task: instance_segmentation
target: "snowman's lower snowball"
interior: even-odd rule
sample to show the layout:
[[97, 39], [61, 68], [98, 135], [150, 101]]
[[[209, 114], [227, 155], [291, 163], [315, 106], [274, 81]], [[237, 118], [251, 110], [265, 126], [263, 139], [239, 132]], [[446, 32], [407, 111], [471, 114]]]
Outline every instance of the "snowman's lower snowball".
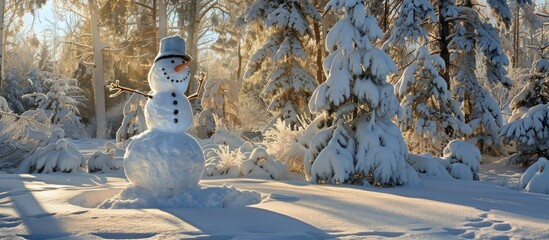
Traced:
[[125, 174], [130, 182], [136, 186], [142, 187], [148, 190], [154, 195], [160, 197], [169, 197], [182, 192], [198, 189], [198, 183], [204, 170], [205, 162], [201, 147], [195, 139], [186, 133], [173, 133], [156, 130], [148, 130], [137, 136], [130, 144], [127, 149], [124, 159], [124, 168]]

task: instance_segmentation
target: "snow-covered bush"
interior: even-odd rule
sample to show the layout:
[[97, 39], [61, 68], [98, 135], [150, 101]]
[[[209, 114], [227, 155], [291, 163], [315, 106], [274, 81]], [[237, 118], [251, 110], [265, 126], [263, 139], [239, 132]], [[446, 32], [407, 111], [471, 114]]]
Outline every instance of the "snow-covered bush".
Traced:
[[439, 71], [445, 68], [445, 64], [441, 57], [434, 55], [430, 55], [427, 48], [422, 46], [418, 48], [415, 62], [412, 62], [404, 71], [401, 77], [395, 85], [397, 97], [401, 100], [401, 106], [403, 109], [403, 115], [399, 120], [400, 126], [405, 134], [409, 148], [415, 152], [429, 152], [435, 154], [439, 153], [446, 144], [452, 139], [464, 136], [471, 133], [471, 128], [466, 124], [458, 102], [453, 100], [445, 80], [439, 75]]
[[42, 109], [46, 113], [52, 124], [61, 126], [68, 137], [84, 137], [86, 132], [81, 123], [81, 118], [78, 116], [79, 112], [78, 107], [82, 105], [84, 98], [81, 94], [82, 90], [77, 85], [77, 79], [69, 78], [59, 74], [43, 72], [44, 81], [50, 88], [49, 92], [45, 94], [41, 93], [24, 94], [22, 98], [29, 99], [36, 105], [37, 109]]
[[47, 145], [64, 137], [64, 131], [57, 126], [51, 123], [43, 110], [30, 110], [20, 115], [9, 113], [2, 114], [0, 121], [0, 168], [10, 172], [15, 168], [19, 166], [24, 157], [39, 148]]
[[449, 169], [451, 175], [455, 178], [465, 180], [479, 180], [478, 172], [480, 168], [481, 154], [479, 150], [475, 145], [459, 140], [453, 140], [443, 149], [443, 159], [447, 160], [450, 164]]
[[294, 131], [280, 120], [279, 119], [275, 125], [264, 133], [264, 145], [266, 146], [267, 152], [283, 162], [291, 172], [303, 172], [303, 166], [305, 154], [307, 150], [303, 144], [301, 143], [304, 131], [301, 127]]
[[454, 178], [450, 175], [448, 170], [450, 166], [449, 161], [437, 157], [433, 157], [430, 153], [418, 155], [410, 153], [406, 156], [408, 157], [407, 162], [421, 175], [436, 177], [443, 179], [450, 179]]
[[283, 163], [268, 154], [264, 148], [259, 146], [253, 146], [251, 153], [249, 150], [249, 146], [245, 144], [244, 145], [232, 151], [227, 145], [221, 145], [211, 151], [207, 151], [206, 158], [207, 156], [204, 175], [209, 177], [216, 176], [221, 176], [233, 178], [242, 177], [279, 180], [285, 177], [287, 170]]
[[383, 34], [374, 17], [369, 15], [370, 9], [366, 10], [363, 1], [353, 0], [332, 0], [327, 3], [326, 10], [343, 11], [343, 16], [333, 27], [326, 36], [326, 49], [331, 52], [324, 61], [324, 68], [327, 79], [314, 92], [309, 102], [309, 109], [316, 113], [327, 113], [330, 128], [321, 131], [312, 139], [305, 163], [305, 170], [310, 163], [310, 172], [305, 172], [313, 181], [339, 183], [351, 182], [384, 186], [402, 185], [412, 182], [417, 176], [406, 163], [407, 148], [399, 128], [391, 120], [400, 110], [393, 86], [386, 81], [387, 75], [397, 70], [393, 61], [386, 53], [375, 47], [375, 43]]
[[64, 172], [70, 173], [78, 171], [85, 163], [82, 155], [74, 144], [65, 139], [59, 139], [56, 143], [51, 143], [43, 147], [38, 148], [35, 152], [25, 158], [17, 170], [20, 173], [41, 173]]
[[520, 190], [537, 193], [549, 194], [549, 159], [542, 157], [538, 159], [538, 161], [530, 166], [524, 173], [521, 177], [519, 184]]
[[243, 140], [241, 136], [241, 131], [230, 131], [223, 124], [219, 124], [217, 129], [210, 139], [201, 141], [201, 145], [206, 159], [206, 163], [204, 176], [221, 176], [234, 178], [239, 177], [259, 178], [268, 179], [283, 179], [288, 170], [284, 164], [268, 153], [264, 146]]
[[106, 152], [96, 151], [88, 160], [87, 164], [88, 168], [88, 172], [92, 173], [96, 172], [105, 173], [116, 171], [123, 170], [123, 163], [124, 159], [123, 159], [125, 152], [125, 146], [123, 146], [123, 142], [121, 143], [115, 144], [111, 142], [108, 142], [105, 144]]
[[442, 158], [432, 156], [429, 154], [415, 155], [417, 154], [408, 154], [408, 158], [407, 160], [417, 172], [423, 175], [437, 177], [443, 179], [448, 179], [452, 177], [456, 179], [465, 180], [479, 180], [478, 172], [480, 168], [481, 154], [477, 147], [472, 144], [459, 140], [451, 140], [444, 149]]
[[235, 127], [240, 124], [240, 120], [238, 118], [238, 88], [236, 81], [225, 78], [213, 78], [207, 80], [204, 86], [204, 90], [201, 103], [204, 110], [200, 114], [199, 121], [201, 130], [205, 131], [206, 133], [204, 137], [209, 138], [215, 131], [215, 124], [214, 116], [222, 120], [226, 124], [231, 127]]
[[247, 66], [244, 78], [248, 78], [263, 69], [262, 65], [269, 59], [273, 61], [273, 67], [266, 77], [267, 82], [261, 94], [272, 99], [268, 109], [275, 116], [268, 126], [269, 127], [276, 123], [276, 119], [280, 119], [292, 128], [300, 126], [298, 117], [306, 118], [310, 116], [307, 106], [307, 100], [316, 86], [316, 81], [303, 62], [307, 56], [303, 46], [307, 35], [313, 35], [307, 20], [320, 21], [321, 18], [315, 7], [310, 1], [300, 0], [280, 0], [270, 1], [256, 0], [248, 7], [241, 18], [241, 22], [245, 23], [258, 22], [266, 28], [264, 32], [268, 37], [264, 44], [252, 55]]
[[140, 94], [135, 93], [131, 95], [131, 96], [125, 104], [123, 108], [123, 115], [124, 117], [120, 126], [116, 133], [116, 141], [121, 142], [130, 138], [140, 133], [144, 132], [147, 128], [145, 121], [144, 112], [143, 108], [147, 100], [144, 96]]
[[510, 157], [509, 162], [512, 164], [520, 164], [524, 166], [529, 166], [535, 162], [538, 158], [542, 157], [549, 158], [549, 103], [546, 104], [540, 104], [531, 108], [519, 118], [507, 124], [502, 128], [501, 133], [506, 142], [514, 142], [518, 144], [516, 153]]

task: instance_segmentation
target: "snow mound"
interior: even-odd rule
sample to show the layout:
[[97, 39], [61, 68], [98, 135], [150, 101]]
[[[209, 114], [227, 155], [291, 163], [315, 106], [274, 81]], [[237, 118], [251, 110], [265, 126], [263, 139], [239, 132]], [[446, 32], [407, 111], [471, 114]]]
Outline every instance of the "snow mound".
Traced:
[[131, 185], [112, 198], [106, 200], [97, 208], [120, 209], [151, 208], [239, 208], [254, 204], [260, 203], [262, 198], [258, 192], [250, 191], [241, 191], [232, 186], [213, 187], [203, 188], [191, 191], [183, 192], [177, 194], [166, 198], [160, 197], [155, 197], [155, 194], [144, 188]]
[[546, 194], [549, 194], [549, 161], [547, 158], [541, 157], [538, 161], [529, 167], [522, 176], [519, 183], [520, 189], [530, 192]]

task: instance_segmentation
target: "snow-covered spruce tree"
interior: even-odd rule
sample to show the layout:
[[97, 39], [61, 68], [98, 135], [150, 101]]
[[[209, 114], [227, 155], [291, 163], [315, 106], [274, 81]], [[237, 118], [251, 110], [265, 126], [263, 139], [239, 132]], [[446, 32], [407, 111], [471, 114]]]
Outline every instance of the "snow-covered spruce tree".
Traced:
[[320, 182], [370, 184], [382, 186], [390, 186], [406, 184], [417, 179], [417, 173], [406, 162], [407, 149], [401, 132], [397, 125], [392, 122], [391, 118], [396, 115], [400, 108], [392, 85], [386, 82], [386, 76], [392, 72], [396, 72], [396, 66], [387, 54], [374, 46], [375, 41], [382, 36], [382, 32], [373, 16], [371, 16], [361, 0], [330, 0], [326, 6], [326, 10], [343, 11], [343, 16], [328, 33], [326, 40], [326, 48], [331, 52], [324, 62], [327, 80], [315, 90], [309, 102], [310, 111], [318, 113], [326, 112], [328, 117], [332, 119], [331, 136], [327, 137], [325, 130], [317, 134], [328, 141], [324, 144], [314, 143], [315, 148], [324, 146], [311, 165], [311, 172], [307, 174], [314, 181]]
[[[498, 32], [492, 25], [481, 20], [478, 12], [472, 8], [471, 0], [465, 0], [463, 6], [459, 8], [459, 13], [464, 20], [454, 23], [455, 35], [449, 45], [454, 49], [453, 58], [455, 80], [458, 84], [452, 89], [462, 103], [462, 108], [465, 120], [472, 129], [472, 134], [467, 137], [468, 141], [478, 146], [482, 152], [494, 155], [505, 154], [499, 132], [503, 124], [503, 120], [500, 108], [495, 100], [479, 81], [475, 73], [477, 61], [477, 49], [484, 54], [483, 63], [486, 67], [486, 79], [493, 84], [501, 83], [505, 86], [510, 86], [511, 82], [504, 67], [508, 65], [509, 61], [502, 49]], [[497, 9], [509, 8], [505, 5], [500, 5]], [[511, 19], [506, 17], [502, 19]]]
[[[406, 67], [396, 84], [395, 92], [401, 103], [403, 114], [399, 122], [411, 150], [417, 152], [422, 152], [426, 151], [438, 155], [450, 140], [469, 134], [471, 130], [465, 123], [458, 103], [453, 100], [445, 79], [439, 73], [447, 67], [444, 61], [439, 55], [430, 55], [427, 47], [421, 46], [416, 51], [415, 58], [409, 63], [400, 63]], [[426, 0], [404, 0], [400, 9], [399, 14], [389, 38], [384, 44], [384, 49], [393, 50], [388, 52], [398, 57], [399, 49], [408, 47], [413, 48], [418, 45], [423, 45], [427, 44], [429, 23], [435, 22], [435, 12], [431, 3]]]
[[68, 137], [82, 137], [85, 132], [80, 121], [78, 106], [82, 105], [83, 98], [81, 94], [82, 90], [77, 85], [77, 79], [69, 78], [60, 74], [47, 72], [42, 72], [46, 85], [49, 85], [49, 92], [45, 94], [41, 93], [24, 94], [22, 98], [27, 98], [34, 102], [38, 109], [43, 109], [50, 119], [52, 124], [59, 125], [65, 132]]
[[281, 119], [292, 128], [300, 127], [298, 117], [310, 117], [307, 107], [307, 100], [313, 91], [316, 85], [315, 79], [303, 64], [306, 54], [303, 47], [306, 35], [313, 35], [307, 20], [320, 21], [320, 16], [313, 4], [306, 0], [276, 0], [272, 1], [258, 0], [249, 6], [241, 18], [246, 23], [257, 21], [264, 25], [266, 29], [265, 33], [269, 36], [264, 44], [250, 58], [244, 77], [247, 78], [257, 73], [268, 58], [275, 64], [267, 77], [267, 83], [262, 92], [263, 96], [273, 98], [268, 108], [275, 116], [267, 127], [276, 123], [277, 119]]
[[548, 59], [541, 59], [534, 64], [530, 77], [530, 81], [516, 97], [512, 101], [511, 106], [514, 110], [510, 123], [506, 124], [502, 129], [501, 134], [506, 141], [512, 141], [517, 143], [517, 153], [510, 157], [509, 161], [513, 164], [521, 164], [524, 166], [530, 166], [541, 157], [549, 158], [549, 63]]
[[412, 62], [404, 71], [400, 79], [396, 84], [396, 93], [401, 101], [401, 106], [403, 109], [403, 116], [399, 119], [400, 126], [407, 138], [409, 146], [415, 151], [420, 152], [426, 151], [435, 154], [439, 154], [446, 144], [453, 139], [458, 138], [471, 133], [471, 129], [465, 122], [458, 103], [454, 101], [448, 88], [445, 80], [439, 75], [439, 71], [445, 67], [444, 61], [437, 55], [430, 55], [426, 47], [420, 47], [417, 51], [415, 62]]
[[549, 60], [542, 58], [532, 65], [531, 71], [528, 78], [528, 82], [520, 92], [519, 94], [514, 97], [511, 101], [510, 107], [512, 108], [513, 114], [509, 121], [510, 122], [520, 118], [521, 116], [531, 108], [539, 104], [545, 104], [549, 103]]
[[241, 124], [238, 117], [238, 87], [236, 81], [225, 78], [214, 78], [207, 80], [205, 84], [201, 102], [203, 109], [198, 119], [199, 123], [200, 131], [199, 137], [204, 138], [209, 138], [215, 131], [215, 123], [214, 116], [230, 127], [234, 127]]

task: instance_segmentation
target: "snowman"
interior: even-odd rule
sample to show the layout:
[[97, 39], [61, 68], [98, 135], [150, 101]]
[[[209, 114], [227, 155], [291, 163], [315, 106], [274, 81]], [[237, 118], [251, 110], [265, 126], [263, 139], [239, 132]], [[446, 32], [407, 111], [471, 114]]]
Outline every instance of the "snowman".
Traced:
[[161, 40], [159, 53], [156, 57], [148, 75], [148, 80], [152, 93], [144, 108], [144, 113], [148, 130], [136, 136], [128, 146], [124, 158], [124, 171], [128, 179], [134, 186], [146, 189], [155, 197], [170, 197], [182, 192], [199, 189], [198, 183], [205, 168], [205, 161], [202, 149], [196, 140], [186, 133], [192, 123], [193, 117], [192, 109], [188, 99], [184, 94], [191, 78], [188, 65], [192, 58], [185, 51], [185, 41], [179, 36], [171, 36]]

